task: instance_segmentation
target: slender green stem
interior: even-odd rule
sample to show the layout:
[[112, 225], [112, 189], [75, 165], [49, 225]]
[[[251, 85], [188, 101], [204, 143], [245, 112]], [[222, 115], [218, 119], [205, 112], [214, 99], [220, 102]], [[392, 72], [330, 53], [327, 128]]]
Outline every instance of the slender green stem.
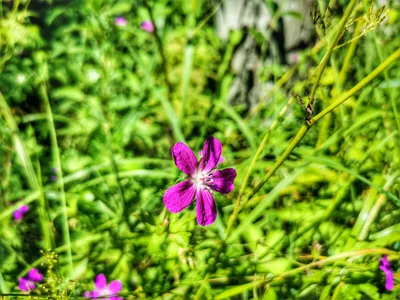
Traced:
[[313, 124], [327, 114], [333, 110], [357, 92], [363, 88], [371, 81], [384, 71], [387, 67], [400, 58], [400, 49], [398, 49], [383, 62], [375, 69], [357, 84], [354, 87], [338, 97], [338, 99], [309, 121]]
[[52, 111], [45, 83], [41, 83], [39, 90], [39, 94], [43, 101], [45, 105], [48, 124], [49, 129], [53, 160], [57, 169], [57, 179], [59, 182], [60, 195], [62, 211], [63, 220], [62, 227], [63, 241], [67, 248], [68, 273], [67, 277], [72, 276], [73, 270], [73, 266], [71, 245], [69, 228], [68, 217], [68, 211], [67, 207], [65, 191], [64, 187], [62, 166], [60, 153], [55, 127]]
[[182, 123], [185, 116], [188, 99], [188, 94], [190, 86], [191, 80], [191, 76], [193, 63], [194, 49], [192, 42], [193, 41], [191, 35], [192, 29], [195, 25], [196, 20], [195, 15], [195, 7], [192, 5], [189, 11], [186, 16], [187, 35], [187, 39], [184, 54], [184, 59], [182, 77], [182, 102], [180, 114], [180, 120]]
[[[395, 94], [394, 89], [390, 89], [388, 86], [388, 92], [395, 119], [395, 120], [399, 134], [398, 137], [399, 143], [397, 143], [399, 150], [400, 144], [400, 114], [399, 114], [396, 101], [397, 101], [397, 98]], [[384, 60], [383, 59], [381, 48], [378, 43], [378, 41], [375, 33], [373, 33], [373, 37], [375, 44], [378, 56], [380, 61]], [[382, 73], [384, 74], [385, 80], [388, 85], [389, 82], [389, 78], [387, 72]]]
[[[296, 135], [290, 143], [286, 150], [282, 154], [277, 161], [263, 178], [259, 184], [255, 187], [250, 195], [243, 203], [245, 203], [251, 199], [269, 179], [283, 163], [291, 153], [296, 146], [298, 145], [309, 129], [319, 120], [324, 116], [332, 111], [337, 107], [364, 87], [369, 83], [381, 73], [390, 65], [398, 59], [400, 58], [400, 49], [398, 49], [382, 63], [375, 69], [351, 89], [339, 96], [338, 99], [310, 120], [306, 121], [304, 125], [300, 128]], [[229, 224], [233, 224], [236, 219], [240, 209], [236, 209], [232, 214], [230, 218]]]
[[[371, 226], [378, 216], [380, 210], [386, 201], [388, 197], [384, 194], [380, 194], [376, 202], [369, 212], [359, 235], [358, 238], [359, 241], [364, 241], [367, 237], [369, 230]], [[385, 191], [389, 190], [392, 185], [397, 178], [398, 174], [391, 176], [391, 177], [386, 183], [384, 187]]]
[[262, 141], [257, 150], [251, 162], [239, 191], [239, 194], [236, 201], [233, 213], [231, 214], [226, 232], [226, 236], [228, 236], [232, 227], [234, 221], [240, 209], [241, 205], [241, 201], [248, 184], [251, 175], [255, 165], [259, 157], [264, 149], [266, 142], [267, 142], [271, 132], [276, 127], [280, 120], [285, 114], [288, 108], [294, 100], [293, 96], [284, 107], [283, 107], [278, 116], [271, 125], [267, 132], [264, 136]]
[[123, 208], [122, 209], [123, 215], [128, 226], [129, 228], [130, 226], [129, 217], [129, 213], [127, 209], [127, 205], [128, 205], [127, 199], [125, 195], [123, 187], [122, 188], [120, 173], [114, 155], [112, 144], [112, 138], [109, 127], [106, 121], [105, 116], [102, 109], [99, 104], [98, 104], [102, 113], [103, 128], [106, 136], [107, 146], [109, 150], [110, 160], [113, 173], [115, 177], [115, 178], [122, 201]]
[[[358, 40], [353, 40], [348, 42], [350, 45], [346, 53], [346, 55], [338, 78], [337, 85], [339, 92], [341, 92], [343, 85], [345, 82], [347, 78], [347, 73], [351, 65], [352, 61], [354, 55]], [[361, 30], [362, 28], [362, 22], [357, 22], [353, 35], [353, 36], [357, 36]]]
[[216, 14], [221, 6], [224, 2], [226, 0], [221, 0], [220, 3], [217, 4], [211, 13], [206, 16], [205, 17], [199, 24], [194, 31], [191, 36], [192, 39], [201, 29], [209, 20], [210, 18]]
[[[40, 217], [40, 223], [44, 240], [44, 245], [46, 248], [50, 248], [52, 244], [52, 234], [49, 226], [50, 223], [44, 206], [43, 205], [44, 201], [42, 192], [40, 194], [41, 187], [33, 166], [32, 161], [19, 134], [18, 126], [12, 114], [11, 110], [1, 92], [0, 93], [0, 113], [4, 118], [8, 127], [11, 130], [14, 148], [16, 152], [25, 173], [30, 188], [34, 190], [34, 192], [38, 194], [38, 210]], [[25, 204], [29, 202], [25, 202], [20, 202]]]
[[[356, 0], [352, 0], [349, 4], [336, 30], [332, 40], [321, 62], [317, 68], [317, 72], [316, 79], [310, 93], [309, 98], [309, 102], [313, 105], [315, 95], [321, 78], [325, 68], [327, 65], [333, 51], [339, 39], [342, 35], [343, 31], [348, 19], [350, 16], [357, 2]], [[307, 106], [307, 102], [304, 104]]]
[[[325, 265], [337, 262], [350, 257], [356, 257], [368, 255], [391, 255], [397, 258], [400, 257], [399, 252], [389, 250], [385, 248], [375, 248], [371, 249], [365, 249], [354, 251], [340, 253], [336, 255], [319, 260], [282, 273], [276, 276], [268, 278], [264, 276], [259, 277], [258, 279], [254, 279], [254, 281], [244, 285], [237, 289], [238, 293], [242, 293], [246, 289], [252, 289], [255, 283], [256, 287], [269, 282], [281, 281], [287, 278], [309, 270], [313, 268], [320, 268]], [[216, 296], [215, 299], [225, 299], [229, 293], [229, 297], [236, 295], [232, 290], [228, 290]]]
[[248, 200], [252, 198], [259, 190], [269, 179], [276, 171], [282, 164], [294, 149], [300, 142], [307, 132], [311, 126], [312, 125], [307, 122], [300, 128], [296, 135], [290, 143], [286, 150], [284, 152], [264, 177], [260, 183], [254, 188], [251, 195]]
[[338, 297], [340, 294], [345, 283], [344, 282], [340, 282], [336, 287], [333, 294], [331, 298], [331, 300], [335, 300], [339, 298]]
[[0, 272], [0, 290], [2, 294], [5, 294], [9, 293], [9, 292], [3, 277], [1, 271]]
[[[172, 93], [172, 85], [169, 79], [168, 65], [164, 49], [162, 40], [160, 36], [158, 28], [156, 24], [152, 9], [151, 8], [147, 0], [145, 0], [144, 3], [146, 7], [154, 27], [154, 31], [153, 33], [155, 37], [160, 56], [161, 56], [161, 65], [166, 85], [167, 85], [168, 93], [168, 97], [169, 99]], [[171, 100], [170, 98], [169, 101]]]

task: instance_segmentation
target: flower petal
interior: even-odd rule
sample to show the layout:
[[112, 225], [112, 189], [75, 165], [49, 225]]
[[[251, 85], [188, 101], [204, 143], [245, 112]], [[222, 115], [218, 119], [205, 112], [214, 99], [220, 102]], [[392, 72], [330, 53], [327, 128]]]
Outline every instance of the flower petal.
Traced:
[[220, 159], [222, 151], [222, 146], [221, 142], [217, 139], [213, 137], [208, 137], [204, 143], [204, 147], [202, 151], [202, 160], [201, 158], [199, 169], [204, 172], [210, 172], [218, 163]]
[[127, 21], [124, 17], [120, 16], [118, 18], [117, 16], [114, 20], [115, 25], [122, 27], [125, 27], [127, 25]]
[[195, 190], [193, 184], [190, 180], [186, 180], [173, 186], [167, 190], [163, 197], [163, 201], [167, 209], [172, 213], [177, 213], [181, 211], [186, 207], [193, 201]]
[[394, 276], [392, 271], [390, 270], [389, 270], [385, 272], [386, 277], [386, 281], [385, 288], [388, 290], [392, 290], [394, 287]]
[[390, 264], [388, 260], [387, 256], [386, 254], [383, 258], [379, 259], [379, 261], [380, 265], [382, 270], [385, 271], [382, 268], [390, 268]]
[[235, 169], [231, 168], [226, 168], [228, 169], [219, 170], [215, 172], [211, 173], [211, 178], [209, 179], [213, 180], [207, 185], [212, 189], [220, 193], [226, 194], [231, 192], [233, 190], [234, 186], [234, 180], [237, 174], [236, 173]]
[[95, 298], [97, 298], [103, 296], [103, 290], [101, 289], [99, 290], [93, 290], [91, 294], [92, 299]]
[[108, 288], [112, 295], [119, 293], [122, 289], [122, 285], [121, 281], [117, 280], [112, 280], [114, 281], [111, 281], [108, 287]]
[[35, 285], [34, 282], [31, 281], [24, 278], [20, 278], [18, 279], [20, 284], [19, 283], [18, 288], [22, 291], [24, 291], [28, 292], [35, 289]]
[[43, 275], [40, 273], [39, 273], [38, 269], [34, 268], [29, 271], [27, 276], [29, 280], [38, 282], [42, 280], [43, 279]]
[[215, 220], [217, 216], [217, 212], [215, 202], [211, 193], [211, 192], [205, 189], [198, 189], [196, 192], [196, 209], [197, 219], [198, 223], [202, 226], [206, 226], [212, 224]]
[[23, 217], [23, 213], [21, 211], [17, 210], [18, 211], [14, 211], [13, 216], [14, 219], [17, 220], [21, 220]]
[[27, 205], [23, 205], [18, 209], [23, 213], [25, 213], [29, 211], [29, 206]]
[[197, 161], [196, 157], [193, 152], [188, 146], [181, 142], [177, 142], [173, 147], [172, 150], [172, 155], [174, 159], [174, 161], [177, 167], [186, 174], [190, 176], [191, 176], [195, 173], [197, 166]]
[[141, 23], [141, 28], [146, 31], [149, 32], [154, 32], [155, 28], [153, 23], [151, 21], [147, 20]]
[[85, 291], [84, 294], [84, 298], [90, 298], [91, 296], [91, 291]]
[[95, 281], [95, 285], [98, 289], [102, 289], [106, 287], [107, 283], [106, 278], [104, 274], [100, 274], [96, 276]]

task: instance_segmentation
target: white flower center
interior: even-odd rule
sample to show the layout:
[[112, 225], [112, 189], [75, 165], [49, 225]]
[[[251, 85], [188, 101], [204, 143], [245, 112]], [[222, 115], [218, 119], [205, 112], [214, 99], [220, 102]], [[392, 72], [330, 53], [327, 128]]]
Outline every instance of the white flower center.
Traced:
[[196, 171], [192, 178], [192, 182], [194, 183], [196, 190], [201, 189], [205, 189], [209, 187], [213, 182], [213, 177], [211, 173], [202, 172], [200, 171]]

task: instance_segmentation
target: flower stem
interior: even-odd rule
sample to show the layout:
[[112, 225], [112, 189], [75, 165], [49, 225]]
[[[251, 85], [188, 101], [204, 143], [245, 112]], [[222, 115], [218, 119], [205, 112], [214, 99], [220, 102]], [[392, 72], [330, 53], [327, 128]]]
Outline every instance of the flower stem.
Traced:
[[289, 106], [292, 104], [294, 97], [291, 97], [287, 104], [283, 107], [279, 114], [277, 119], [274, 120], [266, 134], [264, 135], [263, 139], [256, 152], [251, 162], [244, 179], [242, 184], [235, 204], [233, 213], [230, 218], [227, 229], [227, 235], [229, 235], [231, 229], [233, 224], [233, 222], [236, 218], [237, 214], [239, 211], [241, 205], [241, 201], [244, 194], [244, 192], [247, 187], [250, 176], [258, 159], [262, 152], [272, 130], [276, 127], [279, 122], [281, 118], [286, 112]]
[[[339, 39], [343, 34], [343, 30], [357, 2], [356, 0], [352, 0], [349, 4], [336, 30], [332, 40], [321, 62], [317, 68], [317, 72], [316, 79], [310, 93], [309, 98], [311, 105], [313, 104], [315, 95], [321, 78], [325, 68], [337, 43]], [[308, 103], [306, 98], [305, 103], [307, 107]]]
[[60, 192], [60, 195], [62, 211], [63, 220], [62, 227], [63, 240], [65, 245], [67, 249], [68, 271], [68, 278], [72, 277], [73, 270], [73, 266], [71, 245], [69, 228], [67, 206], [64, 185], [62, 168], [60, 152], [55, 128], [53, 115], [46, 88], [45, 83], [42, 83], [39, 88], [39, 94], [43, 101], [44, 101], [49, 130], [50, 137], [52, 148], [52, 155], [57, 169]]

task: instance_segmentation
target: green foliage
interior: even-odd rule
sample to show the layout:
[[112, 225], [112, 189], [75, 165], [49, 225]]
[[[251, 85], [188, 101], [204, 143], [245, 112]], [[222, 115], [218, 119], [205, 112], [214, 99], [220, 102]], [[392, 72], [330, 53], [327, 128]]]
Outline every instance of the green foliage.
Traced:
[[[275, 27], [267, 28], [268, 33], [242, 29], [231, 31], [227, 42], [219, 38], [212, 24], [212, 17], [224, 4], [202, 0], [184, 1], [116, 1], [112, 0], [32, 1], [0, 1], [0, 299], [27, 298], [18, 291], [18, 280], [35, 266], [45, 274], [45, 280], [30, 295], [52, 299], [76, 299], [92, 288], [96, 274], [104, 273], [110, 280], [122, 280], [124, 298], [171, 299], [395, 299], [399, 298], [400, 242], [400, 152], [399, 57], [400, 41], [399, 4], [391, 1], [384, 7], [361, 0], [352, 8], [344, 1], [318, 1], [312, 12], [318, 39], [300, 52], [297, 63], [287, 66], [265, 56], [272, 48], [269, 39]], [[162, 202], [164, 191], [182, 178], [170, 155], [173, 144], [184, 140], [196, 153], [210, 134], [222, 141], [225, 161], [220, 168], [234, 167], [238, 172], [233, 193], [215, 196], [219, 216], [212, 226], [202, 227], [196, 223], [195, 204], [178, 214], [168, 213]], [[247, 36], [252, 36], [260, 53], [256, 78], [262, 92], [256, 104], [229, 102], [230, 90], [238, 75], [231, 66], [236, 51]], [[384, 275], [377, 260], [387, 254], [396, 278], [394, 291], [386, 291]], [[343, 99], [340, 106], [323, 115], [318, 115], [369, 76], [369, 81]], [[281, 16], [301, 21], [306, 17], [295, 11], [283, 11], [279, 5], [272, 22]], [[30, 205], [30, 210], [20, 222], [13, 219], [12, 213], [23, 204]], [[139, 29], [143, 20], [154, 20], [157, 30], [152, 33]], [[116, 16], [125, 16], [128, 25], [118, 27], [114, 22]], [[346, 9], [350, 10], [348, 19], [342, 18]], [[304, 98], [303, 108], [295, 100]]]

